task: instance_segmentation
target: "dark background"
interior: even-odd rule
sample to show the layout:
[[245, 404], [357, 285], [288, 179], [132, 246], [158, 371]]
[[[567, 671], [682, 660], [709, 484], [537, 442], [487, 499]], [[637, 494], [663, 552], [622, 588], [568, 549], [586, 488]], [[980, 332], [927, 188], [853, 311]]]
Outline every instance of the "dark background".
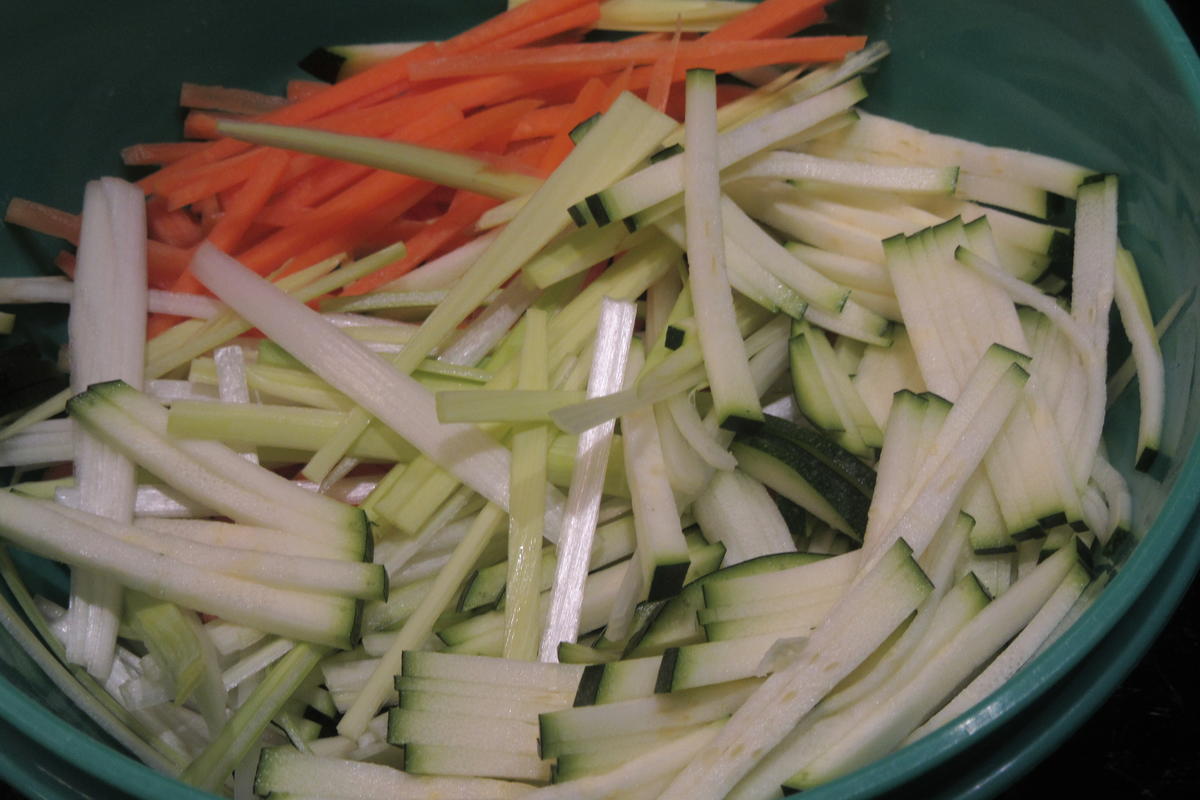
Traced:
[[[1108, 701], [1070, 739], [1012, 787], [1000, 795], [1000, 800], [1022, 800], [1043, 796], [1061, 786], [1076, 797], [1117, 798], [1141, 798], [1147, 800], [1170, 800], [1196, 797], [1200, 791], [1200, 689], [1195, 678], [1200, 667], [1200, 583], [1194, 583], [1157, 641]], [[1168, 0], [1195, 44], [1200, 28], [1194, 18], [1195, 0]], [[15, 796], [9, 787], [0, 782], [0, 796]], [[1079, 4], [1083, 11], [1087, 0], [1064, 0]]]

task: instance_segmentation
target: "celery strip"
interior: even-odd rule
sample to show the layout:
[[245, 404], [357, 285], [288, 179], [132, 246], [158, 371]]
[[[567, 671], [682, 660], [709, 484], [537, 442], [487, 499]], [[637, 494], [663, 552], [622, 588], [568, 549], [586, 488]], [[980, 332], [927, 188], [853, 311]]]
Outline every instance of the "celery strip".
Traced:
[[[506, 586], [504, 658], [533, 661], [537, 659], [541, 617], [539, 607], [541, 556], [546, 499], [544, 488], [547, 480], [547, 454], [550, 438], [548, 425], [535, 423], [517, 428], [512, 435], [513, 460], [510, 481], [512, 497], [508, 544], [508, 562]], [[547, 339], [548, 313], [541, 309], [531, 309], [526, 313], [518, 382], [520, 390], [543, 391], [548, 386]]]
[[217, 122], [219, 133], [244, 141], [317, 155], [409, 175], [436, 183], [503, 199], [521, 196], [536, 190], [543, 182], [532, 175], [498, 170], [488, 160], [405, 142], [336, 133], [312, 129], [225, 119]]

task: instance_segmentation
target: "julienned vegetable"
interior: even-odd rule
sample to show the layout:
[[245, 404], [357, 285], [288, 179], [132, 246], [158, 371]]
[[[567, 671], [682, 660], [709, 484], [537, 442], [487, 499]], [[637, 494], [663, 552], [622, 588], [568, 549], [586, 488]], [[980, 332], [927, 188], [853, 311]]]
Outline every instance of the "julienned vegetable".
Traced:
[[[1052, 642], [1095, 596], [1137, 535], [1121, 467], [1151, 468], [1161, 440], [1163, 389], [1158, 337], [1133, 258], [1117, 241], [1118, 178], [1058, 160], [931, 133], [856, 108], [868, 91], [860, 75], [888, 52], [858, 37], [793, 37], [822, 17], [828, 0], [690, 3], [679, 28], [674, 0], [636, 4], [643, 35], [603, 47], [579, 39], [592, 27], [630, 29], [635, 9], [623, 0], [530, 0], [446, 42], [326, 49], [344, 62], [333, 86], [294, 85], [285, 99], [187, 85], [190, 143], [145, 143], [126, 151], [129, 162], [162, 164], [136, 187], [111, 177], [88, 185], [81, 217], [15, 199], [7, 218], [79, 245], [58, 260], [74, 281], [0, 281], [0, 302], [70, 302], [72, 388], [4, 418], [0, 460], [19, 476], [0, 498], [0, 532], [12, 544], [72, 567], [70, 608], [31, 595], [5, 553], [0, 570], [21, 610], [0, 606], [3, 624], [103, 728], [154, 768], [213, 791], [357, 797], [768, 797], [821, 784], [916, 739], [968, 709]], [[1142, 414], [1134, 463], [1111, 464], [1101, 446], [1112, 304], [1133, 348]], [[1074, 220], [1049, 220], [1049, 194], [1075, 199]], [[73, 467], [36, 480], [25, 470], [50, 464]]]

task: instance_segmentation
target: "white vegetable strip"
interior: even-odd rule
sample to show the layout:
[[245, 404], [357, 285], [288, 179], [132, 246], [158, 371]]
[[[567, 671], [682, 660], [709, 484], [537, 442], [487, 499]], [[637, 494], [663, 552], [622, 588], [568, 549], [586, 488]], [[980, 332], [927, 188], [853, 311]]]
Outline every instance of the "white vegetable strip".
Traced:
[[414, 612], [404, 623], [387, 653], [382, 656], [379, 663], [361, 692], [339, 722], [338, 733], [355, 739], [364, 734], [372, 718], [393, 690], [393, 678], [400, 671], [404, 651], [422, 647], [430, 634], [437, 619], [444, 611], [476, 562], [484, 546], [504, 520], [505, 514], [498, 506], [489, 503], [476, 517], [466, 536], [456, 547], [450, 563], [435, 577], [431, 587]]
[[364, 348], [321, 319], [319, 314], [292, 299], [212, 246], [201, 246], [191, 266], [196, 277], [248, 320], [329, 383], [337, 387], [445, 469], [497, 505], [507, 509], [510, 453], [474, 425], [444, 425], [438, 422], [433, 397], [421, 384]]
[[72, 565], [86, 564], [132, 588], [181, 605], [286, 636], [346, 647], [348, 631], [330, 632], [352, 617], [353, 601], [270, 588], [163, 558], [159, 554], [121, 541], [65, 516], [50, 503], [28, 499], [9, 493], [0, 493], [0, 527], [8, 538], [38, 555]]
[[[251, 402], [250, 393], [247, 382], [244, 350], [238, 345], [224, 345], [213, 352], [217, 373], [219, 399], [224, 403], [238, 403], [247, 404]], [[251, 463], [259, 463], [257, 454], [253, 447], [237, 447], [237, 453]]]
[[731, 169], [725, 177], [728, 181], [752, 178], [768, 178], [790, 180], [808, 180], [874, 190], [913, 193], [948, 194], [954, 191], [958, 171], [957, 167], [891, 166], [869, 164], [859, 161], [843, 161], [806, 154], [781, 151], [771, 151], [747, 160]]
[[431, 800], [506, 800], [524, 797], [529, 791], [528, 784], [489, 779], [415, 776], [385, 765], [306, 755], [287, 748], [276, 748], [269, 751], [271, 769], [267, 775], [260, 775], [257, 790], [294, 795], [300, 793], [329, 798], [343, 797], [361, 800], [394, 800], [410, 797]]
[[705, 725], [675, 740], [654, 748], [610, 771], [536, 789], [523, 797], [529, 800], [585, 800], [609, 798], [623, 790], [635, 790], [646, 785], [678, 774], [701, 749], [710, 744], [725, 723], [722, 719]]
[[696, 314], [701, 351], [720, 424], [733, 415], [746, 420], [762, 419], [762, 414], [736, 318], [725, 263], [725, 247], [722, 221], [716, 116], [715, 76], [711, 71], [693, 70], [688, 73], [686, 84], [686, 125], [683, 163], [688, 272]]
[[[27, 278], [0, 278], [0, 304], [63, 303], [71, 303], [75, 292], [74, 283], [65, 277], [31, 277]], [[223, 304], [210, 297], [155, 289], [148, 289], [147, 294], [147, 310], [153, 313], [161, 313], [184, 317], [201, 318], [210, 318], [224, 310]]]
[[381, 596], [384, 584], [381, 565], [317, 556], [290, 555], [287, 551], [264, 552], [224, 546], [179, 537], [163, 531], [152, 531], [143, 527], [120, 524], [79, 510], [55, 506], [59, 513], [82, 524], [96, 529], [115, 539], [197, 568], [287, 589], [373, 598]]
[[[561, 531], [557, 541], [557, 559], [549, 613], [542, 637], [539, 656], [542, 661], [556, 661], [559, 642], [573, 642], [577, 639], [583, 591], [615, 422], [609, 420], [579, 434], [575, 467], [564, 511]], [[605, 299], [602, 303], [588, 385], [588, 397], [598, 397], [617, 392], [623, 384], [637, 308], [631, 302]]]
[[[1075, 248], [1072, 272], [1071, 315], [1089, 332], [1095, 357], [1102, 370], [1106, 370], [1106, 356], [1108, 344], [1108, 315], [1114, 298], [1117, 250], [1117, 178], [1109, 174], [1102, 180], [1080, 186], [1076, 209]], [[1098, 449], [1103, 426], [1103, 409], [1100, 403], [1089, 403], [1073, 431], [1066, 432], [1073, 455], [1074, 476], [1078, 487], [1082, 488], [1091, 472], [1093, 459]]]
[[905, 743], [915, 741], [947, 723], [996, 690], [1030, 660], [1047, 641], [1052, 641], [1052, 634], [1061, 620], [1065, 617], [1089, 583], [1087, 574], [1081, 565], [1075, 565], [1067, 574], [1053, 594], [1024, 628], [987, 667], [933, 716], [909, 735]]
[[478, 363], [483, 356], [490, 352], [519, 319], [540, 293], [539, 289], [519, 276], [511, 282], [481, 314], [466, 327], [458, 332], [438, 351], [437, 359], [452, 364], [470, 366]]
[[911, 568], [902, 542], [893, 547], [893, 558], [881, 560], [863, 580], [846, 592], [810, 637], [799, 658], [788, 667], [771, 675], [732, 716], [711, 744], [700, 751], [661, 796], [660, 800], [719, 800], [834, 687], [886, 639], [929, 593], [928, 582], [923, 588], [907, 580], [903, 573]]
[[1117, 272], [1115, 286], [1115, 300], [1121, 316], [1123, 326], [1131, 343], [1133, 359], [1136, 365], [1139, 385], [1140, 410], [1137, 455], [1138, 468], [1144, 468], [1143, 455], [1153, 456], [1153, 451], [1159, 447], [1162, 433], [1165, 392], [1165, 375], [1161, 350], [1153, 330], [1151, 313], [1135, 262], [1130, 252], [1122, 248], [1117, 253]]
[[[85, 190], [83, 219], [71, 312], [68, 325], [72, 391], [80, 392], [91, 384], [120, 378], [139, 388], [142, 384], [145, 358], [145, 330], [147, 295], [145, 198], [135, 186], [112, 177], [89, 183]], [[120, 614], [121, 587], [84, 567], [74, 571], [68, 614], [67, 660], [83, 665], [102, 681], [111, 669]], [[132, 520], [136, 486], [134, 462], [81, 428], [76, 431], [74, 471], [82, 509], [125, 523]]]

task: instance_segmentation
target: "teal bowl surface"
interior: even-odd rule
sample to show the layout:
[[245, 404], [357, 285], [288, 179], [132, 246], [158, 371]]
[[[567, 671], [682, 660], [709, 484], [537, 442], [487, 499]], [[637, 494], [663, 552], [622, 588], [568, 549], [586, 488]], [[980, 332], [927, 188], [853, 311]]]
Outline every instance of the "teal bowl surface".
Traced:
[[[1200, 282], [1200, 59], [1162, 0], [1099, 0], [1083, 3], [1036, 0], [840, 0], [833, 8], [836, 19], [891, 43], [894, 53], [869, 83], [867, 108], [939, 131], [1066, 158], [1121, 175], [1121, 236], [1145, 273], [1148, 295], [1156, 317]], [[0, 110], [0, 206], [16, 195], [78, 212], [84, 181], [108, 174], [136, 176], [121, 167], [119, 149], [134, 142], [176, 140], [182, 116], [176, 106], [179, 83], [186, 81], [281, 92], [287, 78], [305, 77], [292, 65], [314, 47], [338, 43], [441, 38], [500, 9], [503, 3], [466, 0], [389, 0], [301, 5], [275, 0], [170, 3], [134, 0], [112, 3], [48, 1], [8, 8], [0, 32]], [[1200, 538], [1189, 535], [1200, 496], [1200, 458], [1194, 445], [1200, 424], [1197, 360], [1200, 308], [1190, 302], [1162, 341], [1168, 382], [1164, 452], [1170, 458], [1161, 480], [1129, 474], [1136, 431], [1137, 391], [1127, 390], [1112, 411], [1105, 436], [1111, 458], [1130, 478], [1142, 541], [1092, 608], [1058, 642], [998, 692], [944, 729], [847, 777], [806, 793], [814, 799], [878, 796], [984, 798], [996, 795], [1078, 729], [1152, 643], [1200, 565]], [[31, 798], [201, 798], [210, 796], [158, 775], [123, 754], [61, 695], [0, 629], [0, 777]], [[52, 274], [59, 243], [6, 225], [0, 232], [0, 275]], [[48, 307], [19, 314], [17, 335], [52, 355], [64, 337], [65, 311]], [[53, 565], [24, 559], [38, 588], [61, 597], [65, 575]]]

